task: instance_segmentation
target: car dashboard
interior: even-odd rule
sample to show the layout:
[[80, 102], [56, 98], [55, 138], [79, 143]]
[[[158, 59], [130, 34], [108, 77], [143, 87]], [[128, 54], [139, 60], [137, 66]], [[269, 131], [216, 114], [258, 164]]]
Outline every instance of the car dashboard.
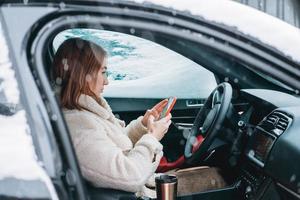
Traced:
[[300, 199], [300, 131], [300, 98], [285, 93], [268, 90], [250, 89], [248, 90], [242, 90], [238, 98], [246, 105], [246, 109], [240, 111], [241, 119], [245, 120], [245, 124], [244, 132], [246, 139], [242, 155], [243, 163], [241, 167], [239, 179], [240, 189], [242, 199]]

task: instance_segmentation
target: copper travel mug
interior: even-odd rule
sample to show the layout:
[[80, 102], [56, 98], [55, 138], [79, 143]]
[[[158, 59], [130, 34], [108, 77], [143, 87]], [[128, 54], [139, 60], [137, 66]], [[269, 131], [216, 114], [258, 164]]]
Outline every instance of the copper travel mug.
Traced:
[[156, 186], [156, 188], [157, 200], [175, 200], [177, 196], [177, 179], [175, 175], [167, 175], [163, 174], [165, 175], [161, 175], [155, 178]]

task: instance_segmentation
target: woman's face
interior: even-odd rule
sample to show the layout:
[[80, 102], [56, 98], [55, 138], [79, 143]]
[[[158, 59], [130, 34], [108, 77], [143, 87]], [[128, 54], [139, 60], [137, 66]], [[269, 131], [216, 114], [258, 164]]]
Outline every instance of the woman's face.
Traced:
[[98, 95], [102, 93], [103, 93], [104, 87], [106, 85], [108, 85], [107, 72], [106, 73], [107, 69], [106, 63], [107, 63], [106, 59], [104, 59], [103, 64], [99, 70], [97, 74], [97, 77], [95, 82], [93, 83], [95, 84], [90, 84], [90, 88], [94, 94]]

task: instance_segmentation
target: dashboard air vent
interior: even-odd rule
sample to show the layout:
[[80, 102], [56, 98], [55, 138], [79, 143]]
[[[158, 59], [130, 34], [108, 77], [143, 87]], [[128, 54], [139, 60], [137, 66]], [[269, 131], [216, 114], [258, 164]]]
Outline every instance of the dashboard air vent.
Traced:
[[273, 130], [269, 130], [271, 131], [277, 135], [279, 135], [283, 133], [286, 129], [288, 127], [289, 123], [291, 120], [291, 118], [287, 116], [287, 115], [283, 113], [278, 111], [274, 111], [266, 118], [266, 122], [268, 122], [271, 126]]
[[289, 123], [289, 122], [288, 118], [284, 117], [280, 117], [278, 120], [277, 124], [274, 126], [277, 128], [284, 131], [287, 127]]

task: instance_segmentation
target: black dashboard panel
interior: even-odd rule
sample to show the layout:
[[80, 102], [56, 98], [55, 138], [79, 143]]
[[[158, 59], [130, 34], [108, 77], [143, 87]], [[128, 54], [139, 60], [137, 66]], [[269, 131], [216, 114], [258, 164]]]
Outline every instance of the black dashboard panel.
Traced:
[[264, 102], [270, 104], [274, 105], [276, 108], [285, 107], [290, 107], [299, 106], [300, 104], [300, 98], [298, 98], [289, 94], [277, 91], [272, 90], [260, 89], [245, 89], [241, 92], [246, 96], [256, 98], [257, 100], [259, 99]]
[[276, 109], [283, 112], [288, 113], [293, 117], [293, 121], [287, 130], [279, 137], [274, 146], [272, 150], [268, 161], [265, 167], [265, 171], [268, 175], [272, 177], [279, 183], [289, 189], [290, 189], [296, 193], [300, 194], [300, 189], [299, 191], [300, 185], [300, 106], [295, 107], [289, 107]]
[[[280, 92], [269, 90], [249, 89], [251, 90], [242, 90], [240, 96], [243, 100], [251, 105], [251, 117], [247, 122], [252, 128], [251, 134], [248, 133], [249, 137], [245, 151], [246, 162], [242, 168], [242, 179], [245, 184], [245, 199], [262, 199], [260, 200], [270, 199], [266, 192], [258, 189], [263, 187], [268, 188], [271, 184], [278, 195], [271, 198], [285, 199], [300, 199], [300, 98]], [[247, 193], [247, 189], [251, 188], [252, 191]], [[285, 198], [288, 196], [294, 198]]]

